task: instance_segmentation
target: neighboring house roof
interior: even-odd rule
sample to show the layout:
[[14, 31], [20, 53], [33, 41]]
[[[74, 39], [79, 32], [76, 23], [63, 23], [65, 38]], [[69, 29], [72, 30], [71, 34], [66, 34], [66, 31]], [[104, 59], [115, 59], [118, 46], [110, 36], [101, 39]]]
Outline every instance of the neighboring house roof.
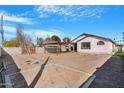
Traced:
[[47, 40], [49, 41], [44, 41], [43, 43], [44, 45], [53, 44], [57, 44], [59, 43], [53, 40]]
[[59, 42], [60, 45], [64, 45], [73, 44], [75, 43], [69, 42]]
[[99, 38], [104, 40], [109, 41], [115, 44], [116, 43], [112, 40], [108, 38], [100, 36], [89, 34], [84, 33], [82, 34], [74, 39], [73, 38], [72, 42], [82, 36], [86, 36], [77, 41], [78, 42], [82, 40], [87, 37], [92, 37]]
[[50, 42], [43, 42], [44, 45], [57, 45], [55, 44], [64, 45], [73, 44], [75, 43], [69, 42], [57, 42], [54, 41]]

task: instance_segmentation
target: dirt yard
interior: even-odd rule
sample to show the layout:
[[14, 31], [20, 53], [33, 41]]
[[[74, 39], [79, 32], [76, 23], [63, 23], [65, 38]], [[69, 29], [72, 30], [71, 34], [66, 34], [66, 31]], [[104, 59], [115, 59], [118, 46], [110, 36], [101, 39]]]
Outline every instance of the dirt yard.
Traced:
[[[78, 87], [88, 79], [88, 77], [92, 75], [96, 70], [96, 68], [100, 67], [102, 65], [109, 59], [111, 55], [99, 54], [93, 54], [95, 55], [76, 53], [63, 53], [58, 55], [54, 54], [42, 54], [24, 55], [11, 55], [14, 61], [14, 62], [20, 70], [21, 73], [24, 78], [27, 85], [26, 87], [42, 87], [46, 88], [47, 87], [52, 88], [57, 87], [61, 88], [70, 87], [68, 88]], [[14, 87], [24, 87], [22, 86], [17, 84], [16, 83]], [[43, 64], [47, 59], [49, 56], [48, 63]], [[14, 74], [12, 73], [9, 75], [11, 76]], [[15, 83], [19, 81], [17, 79]]]

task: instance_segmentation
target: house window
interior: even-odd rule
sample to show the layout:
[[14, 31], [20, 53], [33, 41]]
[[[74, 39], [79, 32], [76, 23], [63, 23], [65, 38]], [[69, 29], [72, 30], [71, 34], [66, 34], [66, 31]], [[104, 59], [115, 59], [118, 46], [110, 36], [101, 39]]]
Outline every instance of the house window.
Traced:
[[104, 45], [106, 44], [102, 41], [98, 41], [97, 44], [98, 45]]
[[82, 42], [81, 45], [81, 49], [90, 49], [91, 47], [90, 42]]

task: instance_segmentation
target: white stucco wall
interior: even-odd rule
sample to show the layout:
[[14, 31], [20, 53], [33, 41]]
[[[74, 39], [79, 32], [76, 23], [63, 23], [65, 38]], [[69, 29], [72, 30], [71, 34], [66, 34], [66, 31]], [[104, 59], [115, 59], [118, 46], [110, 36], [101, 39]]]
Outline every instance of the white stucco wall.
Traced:
[[3, 47], [2, 51], [2, 55], [11, 54], [21, 54], [21, 48], [19, 47]]
[[65, 45], [61, 45], [61, 50], [62, 52], [66, 52], [67, 51], [67, 47]]
[[[61, 45], [61, 50], [62, 52], [66, 52], [68, 48], [69, 51], [74, 51], [74, 45], [70, 44], [63, 44], [65, 45]], [[71, 50], [71, 47], [73, 47], [73, 50]], [[66, 48], [66, 46], [67, 46], [67, 47]]]
[[[21, 54], [21, 47], [4, 47], [2, 50], [2, 55], [11, 54]], [[36, 53], [44, 53], [44, 48], [42, 47], [36, 47]]]
[[124, 47], [123, 45], [122, 50], [124, 53]]
[[44, 53], [45, 51], [44, 47], [36, 47], [36, 53]]
[[[113, 47], [112, 48], [112, 43], [109, 41], [107, 41], [100, 39], [92, 37], [88, 37], [82, 40], [77, 43], [77, 51], [83, 53], [105, 53], [109, 54], [112, 53]], [[84, 42], [91, 42], [91, 49], [81, 49], [81, 43]], [[104, 41], [105, 45], [97, 45], [98, 40], [99, 41]]]

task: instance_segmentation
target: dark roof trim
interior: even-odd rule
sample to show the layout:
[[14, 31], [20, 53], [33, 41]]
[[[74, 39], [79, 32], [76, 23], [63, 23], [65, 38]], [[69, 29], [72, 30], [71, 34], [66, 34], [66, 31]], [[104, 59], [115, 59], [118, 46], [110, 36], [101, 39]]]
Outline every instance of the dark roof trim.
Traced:
[[73, 41], [82, 36], [84, 34], [82, 34], [78, 36], [72, 40], [70, 41]]
[[111, 42], [115, 44], [115, 42], [108, 38], [103, 37], [95, 35], [89, 34], [83, 33], [85, 34], [82, 34], [74, 39], [71, 41], [73, 41], [82, 36], [87, 36], [77, 41], [78, 42], [87, 37], [94, 37], [106, 40]]
[[78, 42], [86, 38], [88, 36], [86, 36], [77, 41]]

